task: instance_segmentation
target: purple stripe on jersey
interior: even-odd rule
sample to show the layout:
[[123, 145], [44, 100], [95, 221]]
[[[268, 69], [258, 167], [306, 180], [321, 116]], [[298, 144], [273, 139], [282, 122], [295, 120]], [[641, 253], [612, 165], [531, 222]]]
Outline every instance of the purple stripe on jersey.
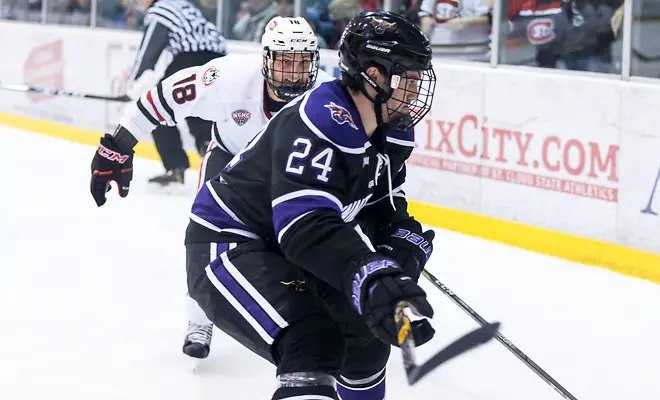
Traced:
[[246, 226], [235, 220], [215, 201], [207, 185], [203, 184], [195, 198], [192, 208], [192, 213], [202, 219], [221, 229], [238, 229], [245, 230]]
[[229, 243], [217, 243], [217, 247], [216, 251], [215, 258], [220, 258], [220, 255], [223, 253], [227, 252], [229, 249]]
[[388, 131], [387, 136], [396, 139], [412, 142], [415, 140], [414, 129], [412, 128], [406, 131]]
[[352, 388], [338, 382], [337, 387], [337, 391], [340, 400], [381, 400], [385, 399], [386, 388], [385, 377], [383, 377], [378, 383], [373, 386], [365, 388]]
[[281, 329], [277, 324], [247, 291], [234, 277], [232, 273], [225, 266], [220, 258], [210, 263], [211, 269], [220, 282], [231, 294], [238, 302], [271, 337], [275, 339]]
[[272, 211], [273, 221], [276, 237], [279, 237], [279, 233], [296, 218], [310, 211], [318, 209], [327, 208], [342, 213], [337, 204], [325, 197], [313, 195], [305, 195], [287, 200], [274, 206]]

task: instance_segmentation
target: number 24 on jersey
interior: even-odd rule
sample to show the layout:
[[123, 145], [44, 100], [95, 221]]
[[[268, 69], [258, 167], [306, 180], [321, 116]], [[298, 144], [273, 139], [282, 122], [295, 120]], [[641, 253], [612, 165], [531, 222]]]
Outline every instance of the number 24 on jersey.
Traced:
[[[300, 137], [295, 139], [293, 145], [293, 149], [288, 158], [286, 166], [286, 172], [291, 174], [302, 175], [307, 166], [305, 162], [312, 150], [312, 144], [310, 138]], [[328, 175], [332, 170], [331, 166], [334, 153], [332, 148], [325, 148], [315, 154], [311, 160], [310, 167], [320, 172], [315, 178], [322, 182], [327, 183], [329, 179]]]

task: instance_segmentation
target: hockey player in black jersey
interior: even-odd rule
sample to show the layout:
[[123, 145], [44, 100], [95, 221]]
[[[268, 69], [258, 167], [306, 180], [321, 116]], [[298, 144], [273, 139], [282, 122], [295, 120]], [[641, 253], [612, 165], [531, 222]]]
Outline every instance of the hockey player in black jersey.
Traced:
[[[193, 205], [190, 224], [186, 234], [188, 289], [208, 317], [219, 327], [252, 350], [276, 364], [280, 386], [273, 398], [282, 399], [310, 394], [318, 398], [335, 398], [335, 382], [343, 400], [384, 398], [384, 369], [394, 337], [393, 307], [401, 301], [408, 302], [427, 318], [433, 314], [423, 292], [415, 283], [432, 249], [433, 231], [423, 232], [420, 225], [407, 214], [405, 195], [401, 188], [405, 178], [405, 162], [414, 147], [412, 128], [429, 110], [436, 80], [431, 65], [431, 50], [422, 32], [399, 16], [384, 12], [362, 13], [346, 28], [340, 48], [342, 80], [324, 83], [285, 106], [230, 163], [219, 177], [202, 186]], [[121, 194], [127, 195], [130, 180], [132, 151], [137, 140], [124, 127], [99, 147], [93, 162], [92, 192], [98, 204], [103, 204], [108, 179], [118, 180]], [[429, 323], [423, 320], [413, 326], [417, 344], [428, 341], [434, 333]], [[355, 223], [357, 215], [374, 233], [371, 242]]]
[[[406, 171], [404, 163], [414, 147], [413, 128], [430, 109], [435, 83], [428, 40], [419, 29], [400, 16], [384, 11], [361, 12], [346, 28], [340, 44], [341, 81], [326, 82], [286, 105], [224, 169], [221, 174], [201, 187], [193, 205], [186, 238], [188, 290], [214, 324], [255, 353], [276, 364], [278, 385], [272, 399], [312, 398], [353, 400], [382, 399], [385, 391], [384, 372], [391, 344], [396, 344], [395, 307], [403, 301], [422, 316], [430, 318], [434, 311], [416, 281], [432, 250], [433, 232], [423, 232], [419, 223], [407, 214], [405, 195], [401, 189]], [[413, 335], [418, 345], [431, 339], [434, 332], [426, 318], [413, 323]], [[372, 242], [356, 222], [358, 215], [375, 231]]]

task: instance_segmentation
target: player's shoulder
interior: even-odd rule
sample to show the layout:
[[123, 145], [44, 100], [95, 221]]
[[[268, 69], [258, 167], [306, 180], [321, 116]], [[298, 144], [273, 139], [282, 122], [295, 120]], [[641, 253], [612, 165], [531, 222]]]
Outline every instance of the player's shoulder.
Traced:
[[144, 16], [148, 16], [153, 13], [158, 13], [164, 10], [170, 10], [173, 8], [179, 7], [179, 8], [183, 5], [187, 5], [185, 0], [160, 0], [155, 2], [149, 7], [147, 9]]
[[302, 96], [298, 110], [300, 117], [309, 130], [323, 140], [329, 142], [343, 152], [351, 154], [362, 154], [370, 146], [368, 137], [365, 132], [358, 112], [350, 96], [338, 80], [332, 80], [320, 84]]
[[389, 131], [386, 138], [387, 142], [393, 145], [398, 146], [414, 148], [415, 144], [414, 128], [404, 131]]
[[224, 78], [233, 80], [234, 79], [243, 76], [252, 76], [256, 73], [260, 74], [263, 61], [261, 54], [251, 53], [230, 53], [228, 54], [211, 60], [204, 65], [207, 66], [212, 67], [225, 74], [234, 74], [230, 76], [223, 76]]
[[316, 82], [315, 81], [316, 85], [317, 86], [325, 82], [336, 80], [336, 78], [324, 70], [320, 69], [319, 69], [317, 73]]
[[240, 98], [247, 92], [252, 92], [255, 81], [261, 79], [261, 56], [250, 54], [230, 54], [213, 59], [201, 66], [197, 67], [198, 74], [198, 78], [202, 83], [206, 87], [216, 86], [219, 95], [235, 99]]

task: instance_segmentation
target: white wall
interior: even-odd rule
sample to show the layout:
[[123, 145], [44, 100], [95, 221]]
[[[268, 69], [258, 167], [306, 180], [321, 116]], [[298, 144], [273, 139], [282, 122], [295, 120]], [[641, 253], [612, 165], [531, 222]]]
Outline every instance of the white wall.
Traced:
[[[438, 79], [433, 110], [417, 129], [417, 148], [410, 162], [408, 196], [422, 202], [478, 213], [660, 253], [660, 215], [660, 190], [652, 197], [660, 169], [660, 85], [637, 83], [582, 75], [438, 62], [435, 68]], [[133, 32], [0, 22], [0, 54], [11, 55], [0, 63], [0, 81], [108, 95], [125, 94], [126, 80], [140, 37], [139, 33]], [[97, 131], [114, 130], [122, 105], [89, 100], [54, 98], [1, 91], [0, 111], [62, 122]], [[228, 49], [233, 52], [260, 51], [257, 44], [232, 42]], [[336, 51], [323, 51], [322, 64], [328, 71], [336, 68]], [[160, 70], [166, 65], [167, 59], [161, 61]]]

